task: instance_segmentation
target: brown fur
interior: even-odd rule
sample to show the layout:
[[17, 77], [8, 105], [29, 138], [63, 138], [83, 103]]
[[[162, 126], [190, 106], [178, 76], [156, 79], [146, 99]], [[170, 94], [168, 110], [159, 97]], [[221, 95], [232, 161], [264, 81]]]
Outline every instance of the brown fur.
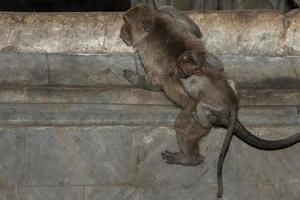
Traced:
[[193, 112], [194, 119], [207, 129], [211, 129], [220, 118], [229, 123], [223, 125], [227, 127], [227, 131], [218, 162], [218, 191], [217, 196], [221, 197], [223, 193], [222, 168], [233, 134], [237, 118], [238, 102], [236, 94], [225, 78], [224, 72], [207, 66], [205, 58], [201, 53], [189, 51], [190, 52], [185, 52], [178, 58], [177, 63], [178, 68], [183, 72], [182, 74], [184, 78], [181, 80], [187, 93], [191, 96], [191, 98], [198, 102], [195, 113]]
[[[166, 151], [162, 153], [163, 160], [170, 164], [193, 165], [198, 165], [204, 160], [199, 151], [199, 140], [208, 133], [210, 129], [204, 127], [194, 119], [193, 114], [197, 106], [197, 102], [189, 97], [184, 88], [180, 80], [176, 75], [176, 66], [177, 60], [184, 52], [189, 51], [199, 52], [205, 54], [206, 60], [210, 67], [219, 66], [219, 62], [212, 55], [207, 53], [202, 42], [190, 31], [181, 31], [184, 29], [179, 27], [180, 23], [176, 18], [143, 5], [139, 5], [127, 11], [124, 15], [124, 24], [121, 29], [120, 37], [129, 45], [133, 46], [139, 54], [146, 72], [146, 77], [142, 77], [128, 70], [124, 72], [124, 77], [128, 80], [146, 89], [162, 89], [171, 100], [182, 109], [174, 124], [180, 152], [172, 152]], [[265, 140], [257, 137], [252, 134], [237, 120], [236, 126], [234, 128], [234, 133], [240, 138], [251, 145], [261, 149], [274, 150], [284, 148], [292, 145], [300, 141], [300, 133], [281, 140], [271, 141]], [[228, 120], [220, 118], [219, 125], [229, 124]], [[226, 138], [229, 142], [231, 138]]]

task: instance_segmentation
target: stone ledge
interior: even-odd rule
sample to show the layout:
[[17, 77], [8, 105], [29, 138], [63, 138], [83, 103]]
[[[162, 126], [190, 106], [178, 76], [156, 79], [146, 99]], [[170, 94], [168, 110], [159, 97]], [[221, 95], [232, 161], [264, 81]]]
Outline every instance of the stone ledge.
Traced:
[[[143, 74], [145, 73], [138, 57], [128, 53], [109, 54], [87, 55], [54, 54], [32, 53], [6, 53], [2, 52], [0, 55], [0, 86], [65, 86], [99, 86], [108, 85], [133, 86], [122, 77], [123, 70], [131, 70]], [[234, 79], [240, 88], [299, 88], [300, 82], [300, 56], [271, 57], [251, 56], [230, 56], [224, 55], [219, 57], [223, 64], [228, 76]]]
[[[119, 39], [119, 31], [123, 22], [121, 17], [122, 13], [8, 13], [2, 12], [0, 15], [0, 32], [2, 36], [0, 47], [1, 51], [9, 52], [13, 51], [20, 52], [37, 52], [60, 53], [83, 53], [87, 54], [123, 52], [133, 52]], [[188, 13], [201, 29], [204, 34], [204, 40], [210, 52], [217, 54], [253, 56], [253, 55], [268, 56], [300, 55], [300, 33], [299, 23], [300, 17], [299, 10], [290, 16], [286, 16], [274, 11], [233, 11], [229, 12]]]
[[[82, 126], [105, 125], [138, 125], [143, 126], [147, 125], [158, 126], [173, 126], [174, 121], [179, 112], [179, 108], [172, 106], [144, 105], [129, 105], [107, 104], [4, 104], [0, 104], [0, 126]], [[240, 109], [239, 114], [239, 118], [245, 125], [266, 126], [273, 126], [296, 125], [300, 125], [299, 110], [299, 106], [245, 106]]]
[[[165, 96], [163, 92], [155, 92], [142, 89], [125, 87], [117, 87], [97, 87], [93, 88], [87, 87], [40, 87], [34, 88], [30, 87], [20, 88], [19, 87], [13, 88], [0, 88], [0, 103], [12, 103], [19, 104], [17, 103], [40, 104], [53, 103], [62, 104], [102, 104], [145, 105], [173, 105], [173, 103]], [[240, 106], [300, 106], [300, 89], [239, 89], [240, 101]]]

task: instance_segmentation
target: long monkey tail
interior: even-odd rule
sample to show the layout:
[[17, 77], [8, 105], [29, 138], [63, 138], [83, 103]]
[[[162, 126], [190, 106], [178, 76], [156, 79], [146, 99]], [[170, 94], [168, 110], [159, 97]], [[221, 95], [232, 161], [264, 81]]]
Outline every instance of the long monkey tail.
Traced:
[[250, 145], [260, 149], [267, 150], [277, 150], [289, 147], [299, 142], [300, 142], [300, 133], [297, 133], [293, 135], [283, 139], [277, 140], [266, 140], [258, 137], [254, 135], [245, 128], [239, 120], [238, 119], [234, 130], [234, 134], [242, 140]]
[[220, 154], [217, 166], [217, 170], [218, 188], [217, 197], [220, 198], [222, 197], [223, 191], [223, 185], [222, 174], [223, 164], [231, 142], [234, 130], [235, 130], [237, 119], [237, 108], [232, 108], [230, 113], [229, 122], [227, 127], [227, 131], [225, 137]]

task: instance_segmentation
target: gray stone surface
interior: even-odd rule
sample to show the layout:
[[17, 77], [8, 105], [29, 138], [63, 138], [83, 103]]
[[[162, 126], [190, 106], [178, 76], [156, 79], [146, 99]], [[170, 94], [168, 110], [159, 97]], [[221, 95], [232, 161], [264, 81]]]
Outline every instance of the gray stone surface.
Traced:
[[240, 100], [240, 105], [250, 105], [263, 106], [267, 106], [274, 105], [272, 106], [295, 105], [300, 105], [300, 91], [297, 89], [286, 90], [286, 89], [280, 90], [282, 89], [259, 89], [253, 88], [251, 89], [239, 90]]
[[0, 16], [1, 25], [0, 28], [0, 33], [2, 37], [0, 44], [0, 50], [5, 51], [32, 52], [49, 52], [58, 53], [62, 52], [75, 53], [92, 53], [101, 52], [104, 44], [106, 22], [107, 18], [105, 14], [97, 13], [48, 13], [50, 14], [42, 13], [4, 13], [2, 12]]
[[10, 192], [15, 190], [14, 186], [20, 184], [24, 183], [24, 180], [27, 173], [27, 144], [26, 131], [22, 132], [16, 132], [12, 129], [0, 127], [0, 194], [6, 192]]
[[[4, 180], [6, 174], [2, 169], [0, 173], [0, 179], [5, 181], [0, 186], [0, 199], [6, 200], [65, 199], [85, 200], [120, 199], [162, 200], [169, 199], [215, 199], [217, 187], [216, 182], [216, 170], [218, 154], [224, 137], [224, 130], [214, 129], [201, 143], [201, 152], [205, 157], [204, 163], [196, 167], [170, 166], [161, 161], [160, 152], [166, 149], [171, 150], [177, 150], [174, 128], [160, 126], [156, 127], [146, 126], [95, 126], [93, 127], [36, 127], [1, 129], [1, 147], [11, 146], [10, 140], [17, 141], [14, 137], [18, 135], [28, 135], [28, 154], [23, 149], [23, 154], [27, 154], [29, 161], [28, 165], [22, 165], [21, 170], [27, 172], [23, 177], [22, 186], [9, 184], [9, 180]], [[271, 152], [256, 150], [234, 137], [224, 164], [224, 199], [250, 199], [273, 199], [277, 200], [286, 199], [297, 200], [299, 196], [299, 178], [298, 174], [300, 167], [298, 155], [299, 144], [284, 150]], [[300, 131], [300, 126], [291, 126], [289, 127], [267, 128], [253, 128], [249, 129], [260, 137], [271, 139], [278, 139]], [[15, 151], [9, 151], [9, 157], [15, 157], [20, 153]], [[3, 134], [9, 136], [3, 138]]]
[[[122, 77], [123, 70], [131, 70], [141, 74], [146, 74], [140, 62], [139, 57], [132, 53], [94, 54], [95, 55], [55, 54], [29, 53], [24, 54], [20, 53], [8, 53], [2, 52], [0, 55], [0, 85], [5, 87], [18, 86], [74, 86], [88, 86], [93, 87], [106, 85], [133, 86]], [[244, 56], [236, 56], [222, 55], [220, 58], [229, 77], [233, 78], [241, 88], [247, 88], [251, 87], [260, 88], [299, 88], [300, 82], [299, 57], [295, 56], [276, 57]]]
[[[198, 182], [200, 184], [183, 187], [160, 187], [156, 189], [146, 188], [147, 189], [142, 189], [131, 187], [88, 187], [86, 190], [85, 200], [100, 200], [104, 199], [109, 200], [121, 199], [128, 200], [136, 199], [141, 200], [181, 200], [185, 199], [194, 200], [208, 200], [217, 199], [216, 194], [216, 185], [209, 184], [204, 181]], [[261, 184], [257, 185], [250, 184], [246, 183], [232, 183], [225, 185], [225, 191], [222, 199], [235, 200], [254, 200], [252, 199], [261, 200], [280, 200], [285, 199], [292, 200], [296, 200], [300, 197], [296, 189], [290, 189], [286, 190], [283, 188], [276, 185]]]
[[298, 57], [294, 57], [293, 61], [294, 63], [293, 62], [294, 68], [294, 70], [298, 79], [300, 79], [300, 66], [299, 61], [300, 63], [300, 58]]
[[[41, 103], [73, 103], [108, 104], [129, 104], [134, 105], [138, 104], [151, 105], [174, 105], [171, 101], [167, 99], [163, 92], [156, 92], [135, 88], [129, 88], [109, 86], [103, 86], [95, 88], [69, 87], [65, 88], [61, 87], [45, 87], [33, 88], [29, 87], [19, 88], [0, 88], [0, 103], [34, 103], [32, 104]], [[239, 89], [240, 101], [240, 105], [243, 106], [286, 106], [296, 106], [300, 105], [300, 89], [258, 89]]]
[[[0, 103], [79, 103], [116, 104], [143, 104], [166, 105], [173, 105], [165, 96], [162, 92], [154, 92], [141, 89], [109, 86], [101, 86], [103, 87], [91, 88], [74, 87], [64, 88], [55, 87], [29, 88], [0, 88]], [[289, 92], [282, 92], [281, 96], [278, 93], [278, 101], [288, 95], [296, 98], [298, 93], [293, 91]], [[293, 104], [294, 100], [291, 99], [290, 103]], [[285, 102], [288, 103], [289, 101]], [[300, 99], [300, 93], [299, 96]]]
[[294, 13], [294, 15], [289, 18], [289, 21], [290, 23], [287, 30], [286, 35], [287, 39], [286, 40], [286, 44], [289, 48], [289, 54], [294, 54], [292, 53], [299, 52], [300, 50], [300, 41], [299, 43], [300, 37], [300, 30], [299, 32], [300, 25], [299, 27], [300, 19], [300, 14], [298, 9], [298, 12]]
[[71, 187], [66, 186], [62, 187], [21, 187], [18, 192], [19, 197], [15, 200], [84, 200], [83, 198], [84, 192], [83, 187]]
[[[0, 104], [0, 125], [5, 126], [35, 126], [48, 125], [52, 126], [67, 125], [163, 125], [172, 126], [175, 119], [179, 112], [179, 109], [173, 106], [143, 105], [128, 105], [106, 104]], [[299, 125], [300, 123], [298, 106], [282, 106], [256, 107], [247, 106], [239, 110], [239, 119], [247, 125], [260, 125], [269, 126], [292, 125]]]
[[[29, 134], [29, 171], [26, 180], [26, 185], [81, 185], [104, 184], [123, 184], [130, 181], [133, 175], [134, 165], [132, 158], [132, 142], [130, 129], [127, 127], [67, 127], [58, 128], [52, 127], [42, 127], [40, 128], [32, 128]], [[16, 129], [16, 131], [21, 131], [21, 129]]]
[[0, 53], [0, 86], [5, 85], [11, 85], [15, 86], [26, 85], [48, 85], [48, 71], [47, 67], [46, 56], [42, 54], [33, 54], [11, 53]]
[[71, 85], [90, 86], [88, 85], [96, 86], [102, 84], [122, 85], [126, 85], [130, 84], [122, 77], [123, 70], [128, 69], [134, 71], [136, 70], [135, 61], [134, 56], [129, 54], [114, 54], [84, 55], [65, 55], [53, 54], [48, 56], [49, 60], [49, 67], [50, 85]]
[[256, 10], [257, 11], [242, 11], [230, 12], [210, 13], [202, 14], [196, 13], [191, 15], [192, 19], [197, 23], [203, 33], [203, 40], [204, 40], [208, 50], [214, 53], [222, 55], [222, 54], [233, 55], [268, 55], [272, 56], [279, 55], [286, 55], [286, 50], [284, 46], [285, 34], [287, 19], [283, 15], [275, 11], [270, 11], [268, 12]]
[[[242, 142], [238, 141], [236, 146], [237, 156], [237, 169], [236, 171], [237, 175], [236, 177], [238, 182], [246, 182], [254, 184], [263, 184], [261, 183], [278, 186], [281, 185], [282, 189], [289, 191], [298, 190], [299, 192], [300, 187], [298, 183], [300, 182], [300, 176], [299, 172], [300, 168], [300, 161], [297, 156], [293, 152], [299, 152], [300, 146], [299, 144], [295, 144], [295, 145], [286, 149], [281, 150], [277, 151], [264, 151], [256, 149]], [[286, 137], [300, 131], [299, 127], [281, 127], [277, 128], [263, 128], [249, 129], [260, 137], [268, 139], [278, 139]], [[285, 199], [283, 195], [282, 193], [282, 199]], [[295, 195], [294, 191], [291, 195]], [[299, 193], [297, 195], [299, 198]]]
[[62, 125], [136, 125], [156, 125], [160, 124], [167, 125], [173, 124], [173, 121], [177, 115], [179, 110], [172, 106], [155, 106], [133, 105], [96, 104], [0, 104], [0, 125], [28, 125], [38, 125], [36, 126], [45, 125], [57, 126]]
[[[63, 53], [79, 53], [92, 54], [102, 52], [133, 52], [130, 48], [125, 46], [121, 41], [119, 37], [119, 32], [122, 22], [121, 13], [53, 13], [49, 14], [43, 13], [5, 13], [1, 12], [0, 17], [1, 24], [0, 32], [3, 37], [0, 43], [0, 49], [3, 51], [34, 52]], [[219, 54], [240, 55], [262, 55], [267, 56], [300, 55], [300, 51], [297, 46], [298, 46], [299, 31], [295, 31], [298, 29], [299, 14], [288, 17], [274, 11], [259, 11], [252, 11], [211, 12], [205, 13], [191, 13], [189, 14], [199, 26], [204, 34], [204, 40], [209, 51]]]
[[297, 57], [259, 57], [261, 56], [253, 57], [224, 56], [222, 56], [221, 59], [223, 63], [225, 70], [228, 74], [233, 80], [237, 81], [238, 85], [242, 88], [248, 87], [249, 88], [300, 88], [300, 80], [295, 71], [295, 67], [299, 68], [299, 63]]

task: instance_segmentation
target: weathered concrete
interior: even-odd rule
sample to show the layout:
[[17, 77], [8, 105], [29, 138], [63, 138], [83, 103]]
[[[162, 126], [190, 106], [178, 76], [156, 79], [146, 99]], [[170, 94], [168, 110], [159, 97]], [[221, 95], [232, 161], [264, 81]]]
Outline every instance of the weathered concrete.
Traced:
[[[130, 84], [122, 77], [123, 70], [129, 69], [137, 72], [143, 75], [144, 71], [137, 58], [129, 54], [110, 55], [104, 54], [102, 55], [81, 56], [79, 55], [49, 55], [50, 85], [69, 85], [96, 86], [100, 84], [121, 85], [126, 85]], [[229, 77], [234, 78], [240, 87], [283, 88], [300, 88], [300, 79], [295, 72], [295, 69], [299, 68], [299, 61], [298, 57], [251, 57], [229, 56], [221, 56], [220, 58]]]
[[[92, 88], [86, 87], [45, 87], [33, 88], [29, 87], [19, 88], [0, 88], [0, 103], [28, 103], [33, 104], [40, 103], [79, 104], [123, 104], [140, 105], [138, 104], [149, 105], [175, 105], [169, 100], [168, 100], [163, 92], [156, 92], [135, 88], [109, 86], [105, 86]], [[240, 106], [246, 106], [300, 106], [300, 89], [257, 89], [254, 88], [250, 89], [239, 89], [240, 101]]]
[[5, 53], [0, 55], [0, 85], [22, 86], [23, 85], [49, 85], [48, 78], [48, 71], [46, 57], [45, 55], [37, 54], [33, 54], [27, 55], [29, 54], [13, 53]]
[[133, 55], [124, 54], [116, 55], [108, 54], [89, 56], [62, 55], [48, 55], [49, 67], [50, 85], [91, 85], [93, 86], [109, 84], [114, 85], [126, 85], [130, 84], [122, 77], [123, 70], [128, 69], [136, 72], [136, 63], [135, 59]]
[[24, 183], [24, 180], [27, 173], [27, 142], [26, 133], [21, 131], [22, 132], [16, 132], [6, 128], [0, 127], [0, 194], [6, 192], [4, 191], [11, 192], [14, 190], [14, 185], [20, 184]]
[[192, 19], [197, 23], [203, 33], [203, 40], [204, 40], [208, 50], [216, 54], [243, 55], [263, 55], [276, 56], [290, 54], [285, 46], [285, 40], [286, 24], [288, 23], [288, 19], [283, 15], [274, 11], [264, 12], [266, 11], [240, 11], [238, 12], [217, 13], [197, 14], [192, 15]]
[[83, 198], [84, 192], [83, 187], [78, 187], [74, 186], [70, 187], [66, 186], [62, 186], [58, 187], [20, 187], [17, 194], [18, 196], [17, 200], [51, 200], [55, 199], [64, 200], [84, 200]]
[[[89, 13], [55, 13], [51, 14], [7, 13], [0, 13], [0, 32], [3, 38], [0, 43], [0, 50], [5, 51], [32, 52], [65, 53], [86, 53], [84, 54], [123, 52], [133, 52], [119, 39], [119, 31], [122, 23], [121, 14]], [[300, 34], [298, 30], [300, 15], [296, 13], [294, 16], [286, 17], [278, 12], [272, 11], [234, 11], [232, 12], [198, 13], [190, 13], [190, 15], [199, 26], [204, 34], [204, 40], [209, 51], [218, 54], [253, 56], [251, 55], [269, 56], [300, 55], [300, 51], [298, 45]]]
[[[122, 77], [123, 70], [131, 70], [141, 74], [145, 73], [138, 57], [129, 53], [86, 55], [54, 54], [32, 53], [8, 53], [2, 52], [0, 55], [0, 86], [86, 86], [116, 85], [123, 86], [133, 86]], [[292, 88], [300, 88], [300, 65], [299, 57], [295, 56], [280, 57], [242, 56], [232, 56], [224, 55], [219, 57], [222, 62], [229, 77], [234, 79], [241, 88]]]
[[[201, 166], [195, 167], [187, 167], [166, 165], [160, 157], [160, 152], [166, 149], [177, 150], [174, 129], [162, 126], [153, 127], [145, 126], [119, 126], [111, 127], [107, 126], [79, 127], [30, 127], [10, 128], [2, 129], [1, 135], [25, 135], [24, 140], [26, 151], [20, 146], [15, 146], [23, 153], [29, 164], [21, 166], [21, 171], [26, 171], [23, 178], [24, 180], [21, 187], [6, 185], [7, 182], [2, 183], [0, 193], [0, 200], [13, 199], [29, 200], [44, 199], [66, 199], [71, 198], [77, 200], [90, 199], [94, 200], [103, 199], [133, 199], [150, 200], [181, 199], [188, 197], [192, 199], [214, 199], [216, 192], [216, 171], [217, 159], [224, 135], [224, 130], [214, 129], [201, 143], [201, 152], [206, 158]], [[288, 199], [295, 200], [299, 198], [299, 178], [297, 174], [300, 169], [300, 164], [297, 153], [300, 146], [296, 145], [285, 150], [272, 152], [257, 150], [245, 144], [238, 139], [234, 138], [224, 164], [224, 183], [225, 189], [224, 198], [237, 200], [242, 199], [250, 200], [254, 198], [259, 200], [270, 199], [274, 200]], [[253, 128], [249, 129], [264, 138], [273, 139], [287, 136], [300, 130], [299, 126], [284, 127], [274, 128]], [[9, 164], [14, 154], [7, 155], [2, 151], [1, 162]], [[0, 174], [1, 179], [13, 169], [3, 168]], [[7, 137], [2, 138], [3, 143], [10, 143]]]
[[299, 66], [298, 57], [248, 57], [226, 56], [222, 56], [221, 60], [227, 73], [229, 77], [236, 81], [238, 85], [242, 88], [300, 88], [300, 80], [297, 74], [295, 69], [300, 68]]
[[[176, 117], [179, 113], [179, 108], [172, 106], [144, 105], [129, 105], [107, 104], [0, 104], [0, 125], [3, 126], [55, 126], [66, 125], [70, 126], [79, 125], [152, 125], [156, 126], [161, 125], [173, 126], [173, 123]], [[278, 126], [287, 125], [300, 125], [299, 110], [299, 106], [269, 106], [265, 107], [247, 106], [241, 108], [239, 112], [239, 117], [244, 124], [249, 125]]]
[[[216, 199], [216, 185], [207, 183], [203, 181], [196, 185], [176, 187], [170, 187], [166, 186], [153, 189], [152, 188], [148, 189], [137, 189], [133, 187], [88, 187], [86, 190], [86, 194], [85, 199], [90, 200], [94, 200], [105, 199], [109, 200], [120, 199], [124, 199], [129, 200], [133, 199], [146, 200], [151, 200], [155, 199], [160, 200], [180, 200], [184, 199], [195, 200], [209, 200]], [[223, 194], [223, 199], [238, 200], [242, 199], [249, 200], [253, 199], [260, 200], [278, 200], [287, 199], [296, 200], [300, 197], [297, 193], [297, 188], [282, 188], [281, 186], [264, 184], [231, 183], [226, 185], [226, 193]]]
[[131, 132], [128, 127], [113, 127], [93, 128], [89, 127], [83, 128], [58, 128], [47, 127], [43, 128], [28, 129], [29, 161], [29, 171], [26, 178], [26, 185], [82, 185], [105, 184], [116, 184], [129, 182], [133, 177], [134, 162], [132, 164], [132, 141]]
[[61, 52], [76, 53], [101, 52], [103, 48], [105, 36], [105, 29], [108, 18], [104, 14], [98, 13], [52, 13], [48, 14], [44, 13], [39, 14], [35, 13], [2, 13], [0, 16], [0, 33], [2, 37], [0, 44], [2, 51], [35, 52]]

